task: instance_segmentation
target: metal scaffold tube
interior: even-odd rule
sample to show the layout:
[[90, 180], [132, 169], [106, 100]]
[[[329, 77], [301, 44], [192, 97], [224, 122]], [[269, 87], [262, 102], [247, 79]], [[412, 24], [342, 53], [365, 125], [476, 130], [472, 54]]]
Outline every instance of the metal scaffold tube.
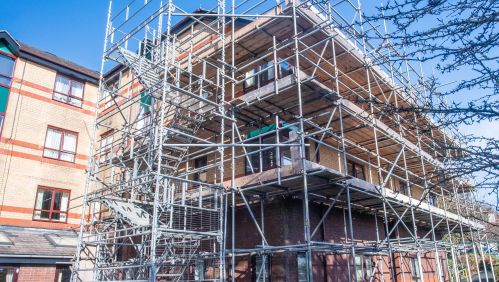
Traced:
[[406, 58], [403, 50], [395, 50], [387, 37], [387, 23], [374, 24], [365, 20], [361, 1], [265, 0], [211, 0], [204, 9], [186, 1], [131, 0], [109, 3], [94, 132], [72, 281], [415, 281], [458, 281], [468, 279], [491, 259], [483, 223], [467, 198], [474, 190], [464, 179], [439, 180], [446, 172], [445, 163], [459, 155], [446, 144], [458, 144], [458, 138], [435, 126], [429, 117], [411, 112], [388, 111], [384, 106], [405, 107], [425, 102], [430, 94], [421, 67], [418, 72]]

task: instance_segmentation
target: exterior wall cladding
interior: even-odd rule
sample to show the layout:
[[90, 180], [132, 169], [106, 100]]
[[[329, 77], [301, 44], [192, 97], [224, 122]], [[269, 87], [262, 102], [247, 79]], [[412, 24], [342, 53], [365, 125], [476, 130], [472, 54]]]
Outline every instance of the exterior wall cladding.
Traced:
[[[269, 245], [290, 245], [303, 243], [303, 214], [302, 199], [280, 198], [264, 204], [265, 211], [263, 228]], [[348, 254], [324, 254], [316, 253], [313, 257], [313, 275], [314, 281], [349, 281], [348, 273], [353, 266], [353, 261]], [[344, 221], [347, 217], [345, 209], [333, 209], [313, 239], [331, 243], [346, 243], [345, 238], [350, 238], [350, 233]], [[382, 219], [375, 220], [373, 215], [352, 212], [352, 216], [354, 228], [354, 237], [357, 242], [383, 240], [386, 234]], [[270, 281], [298, 281], [297, 252], [283, 252], [270, 255]], [[245, 207], [241, 207], [236, 212], [236, 248], [250, 249], [262, 244], [260, 235], [254, 223]], [[235, 277], [236, 281], [255, 281], [254, 256], [244, 255], [236, 259]], [[395, 253], [394, 257], [396, 269], [395, 276], [397, 281], [412, 281], [409, 259], [415, 256], [406, 253], [402, 254]], [[424, 281], [439, 281], [434, 251], [429, 251], [421, 255], [422, 272]], [[391, 281], [389, 258], [385, 256], [373, 256], [374, 273], [372, 281]], [[316, 225], [328, 207], [314, 203], [310, 208], [310, 222], [312, 226]], [[251, 207], [257, 221], [261, 224], [260, 204]], [[407, 236], [403, 229], [399, 228], [396, 232], [401, 236]], [[443, 269], [447, 269], [446, 260], [441, 260]], [[449, 281], [448, 274], [444, 273], [443, 281]], [[231, 233], [227, 234], [229, 240], [227, 244], [230, 246]], [[425, 233], [429, 230], [421, 229], [419, 233]], [[350, 279], [354, 280], [352, 273]], [[378, 232], [379, 238], [375, 237]]]

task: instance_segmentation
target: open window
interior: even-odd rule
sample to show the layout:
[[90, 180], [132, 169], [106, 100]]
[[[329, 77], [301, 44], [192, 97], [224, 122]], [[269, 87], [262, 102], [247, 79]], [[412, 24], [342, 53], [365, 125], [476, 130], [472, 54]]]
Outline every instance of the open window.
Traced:
[[49, 187], [39, 186], [37, 192], [33, 216], [33, 220], [39, 220], [55, 222], [67, 222], [67, 218], [69, 203], [70, 192], [69, 190], [53, 188]]

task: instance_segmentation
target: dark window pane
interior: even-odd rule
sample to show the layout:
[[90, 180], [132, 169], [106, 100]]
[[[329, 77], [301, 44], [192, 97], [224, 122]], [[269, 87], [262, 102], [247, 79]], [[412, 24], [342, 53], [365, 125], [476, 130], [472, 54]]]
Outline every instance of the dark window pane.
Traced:
[[264, 64], [261, 68], [262, 72], [260, 74], [260, 87], [274, 80], [274, 67], [272, 62], [271, 62]]
[[365, 180], [364, 171], [363, 167], [357, 164], [355, 164], [355, 176], [360, 179]]
[[50, 210], [50, 208], [52, 200], [52, 192], [50, 191], [43, 191], [43, 198], [42, 205], [41, 209], [46, 210]]
[[[271, 148], [264, 151], [262, 151], [262, 169], [265, 171], [276, 167], [276, 150], [275, 148]], [[267, 137], [263, 138], [262, 143], [265, 144], [271, 144], [275, 143], [275, 136], [269, 136], [271, 137]]]
[[49, 219], [50, 212], [48, 212], [42, 211], [40, 215], [40, 218], [43, 219]]
[[348, 162], [347, 165], [347, 169], [348, 175], [353, 176], [355, 177], [354, 168], [352, 163], [350, 162]]
[[56, 270], [56, 282], [69, 282], [70, 280], [71, 275], [71, 271], [69, 267], [60, 267], [58, 266]]
[[195, 159], [195, 168], [199, 168], [204, 167], [207, 165], [207, 156], [203, 156], [205, 157], [202, 157]]
[[[246, 160], [246, 172], [247, 174], [251, 174], [253, 172], [259, 172], [260, 168], [260, 153], [254, 151], [257, 151], [261, 148], [257, 147], [247, 147], [246, 150], [248, 157]], [[256, 144], [260, 143], [258, 138], [257, 140], [251, 141], [251, 144]], [[254, 169], [252, 171], [251, 167], [252, 168]]]
[[[197, 169], [202, 168], [207, 166], [207, 156], [205, 156], [195, 159], [194, 164], [195, 169]], [[207, 174], [206, 170], [198, 172], [194, 175], [194, 180], [197, 181], [206, 181], [207, 179]]]
[[60, 213], [54, 212], [53, 211], [51, 218], [53, 220], [59, 220], [60, 218]]
[[62, 194], [64, 193], [60, 192], [55, 192], [54, 203], [53, 210], [61, 210], [61, 204]]

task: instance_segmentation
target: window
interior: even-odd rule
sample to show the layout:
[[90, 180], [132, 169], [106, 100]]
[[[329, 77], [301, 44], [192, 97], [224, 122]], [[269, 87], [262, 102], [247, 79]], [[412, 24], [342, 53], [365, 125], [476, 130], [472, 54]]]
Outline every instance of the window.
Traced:
[[269, 282], [271, 277], [270, 272], [271, 274], [270, 267], [271, 265], [270, 260], [270, 256], [268, 255], [256, 255], [254, 256], [253, 257], [253, 281], [258, 282]]
[[201, 258], [195, 260], [195, 267], [194, 271], [195, 281], [204, 281], [205, 279], [205, 264], [203, 259]]
[[[312, 154], [310, 154], [311, 161], [318, 163], [320, 163], [320, 145], [317, 141], [313, 141], [311, 142], [313, 145], [312, 149]], [[305, 148], [308, 149], [308, 147]]]
[[112, 156], [111, 157], [113, 138], [114, 136], [112, 132], [107, 132], [109, 133], [104, 134], [101, 136], [100, 145], [100, 150], [99, 161], [102, 163], [108, 161]]
[[[245, 170], [247, 174], [255, 173], [272, 169], [278, 167], [279, 163], [282, 166], [291, 164], [291, 152], [288, 146], [279, 147], [280, 163], [277, 159], [277, 148], [273, 147], [262, 147], [252, 146], [250, 147], [245, 147], [249, 158], [246, 158], [246, 166]], [[248, 144], [276, 144], [275, 132], [274, 134], [268, 134], [265, 136], [260, 136], [248, 142]], [[289, 136], [289, 130], [283, 130], [285, 131], [280, 131], [279, 142], [284, 142], [288, 140]]]
[[445, 258], [443, 257], [439, 257], [440, 262], [440, 266], [441, 272], [442, 281], [447, 281], [446, 273], [447, 271], [445, 265]]
[[284, 77], [293, 73], [293, 69], [292, 65], [285, 61], [283, 61], [279, 63], [280, 78]]
[[260, 86], [266, 85], [275, 79], [275, 71], [274, 64], [273, 62], [270, 62], [266, 63], [261, 66], [260, 81]]
[[5, 282], [16, 282], [18, 277], [18, 268], [12, 267], [8, 267], [0, 266], [0, 281]]
[[5, 113], [0, 113], [0, 134], [1, 132], [2, 127], [3, 129], [3, 125], [5, 117]]
[[307, 260], [306, 253], [305, 253], [302, 252], [297, 254], [297, 263], [298, 277], [298, 281], [301, 282], [306, 282], [307, 280], [307, 270], [308, 268], [307, 263], [308, 265]]
[[5, 54], [0, 51], [0, 134], [3, 127], [9, 94], [9, 89], [11, 85], [14, 66], [15, 60], [11, 57], [9, 55]]
[[[245, 93], [247, 92], [263, 86], [275, 80], [276, 77], [274, 63], [275, 62], [271, 61], [263, 64], [245, 73], [245, 80], [243, 85]], [[285, 62], [280, 62], [277, 67], [278, 73], [278, 79], [293, 73], [293, 67], [289, 63]]]
[[[194, 160], [194, 168], [197, 170], [207, 166], [208, 161], [207, 160], [207, 156], [202, 156], [204, 157], [200, 157]], [[207, 180], [207, 174], [206, 170], [200, 170], [195, 173], [194, 178], [195, 181], [199, 181], [206, 182]]]
[[40, 186], [37, 191], [36, 199], [33, 217], [34, 220], [42, 220], [58, 222], [67, 222], [67, 214], [69, 203], [69, 197], [70, 193], [69, 190], [58, 189]]
[[410, 264], [411, 278], [413, 282], [419, 282], [421, 281], [421, 277], [419, 265], [417, 257], [411, 257], [410, 260]]
[[150, 108], [152, 104], [152, 96], [148, 94], [145, 92], [141, 92], [140, 96], [140, 100], [138, 112], [137, 111], [136, 129], [139, 130], [143, 129], [146, 125], [150, 123]]
[[13, 71], [15, 62], [14, 58], [11, 57], [5, 54], [0, 52], [0, 86], [9, 87], [10, 87], [11, 84]]
[[399, 181], [399, 192], [404, 195], [409, 196], [409, 187], [406, 181], [400, 180]]
[[374, 272], [373, 271], [372, 257], [368, 255], [355, 255], [354, 260], [355, 265], [356, 277], [357, 281], [369, 281]]
[[355, 177], [359, 179], [365, 180], [364, 167], [363, 165], [356, 163], [350, 160], [348, 160], [347, 163], [347, 167], [348, 175]]
[[77, 142], [77, 133], [55, 128], [49, 127], [47, 131], [43, 156], [49, 158], [56, 159], [64, 161], [73, 162], [75, 161], [76, 148]]
[[53, 99], [62, 102], [75, 106], [80, 107], [82, 106], [83, 98], [83, 92], [84, 84], [80, 82], [70, 79], [61, 75], [57, 75], [56, 79], [54, 92]]
[[120, 79], [119, 79], [114, 82], [109, 84], [111, 85], [103, 92], [104, 94], [104, 109], [107, 109], [114, 105], [113, 95], [117, 96], [118, 94], [119, 96], [120, 83]]
[[437, 202], [436, 199], [436, 195], [432, 194], [431, 193], [428, 197], [428, 204], [432, 206], [436, 206]]
[[257, 78], [255, 75], [255, 74], [258, 70], [258, 68], [256, 68], [246, 72], [245, 77], [244, 87], [245, 91], [249, 91], [254, 89], [257, 88]]
[[59, 266], [56, 266], [55, 282], [63, 282], [70, 281], [71, 275], [71, 270], [69, 266], [57, 265]]

